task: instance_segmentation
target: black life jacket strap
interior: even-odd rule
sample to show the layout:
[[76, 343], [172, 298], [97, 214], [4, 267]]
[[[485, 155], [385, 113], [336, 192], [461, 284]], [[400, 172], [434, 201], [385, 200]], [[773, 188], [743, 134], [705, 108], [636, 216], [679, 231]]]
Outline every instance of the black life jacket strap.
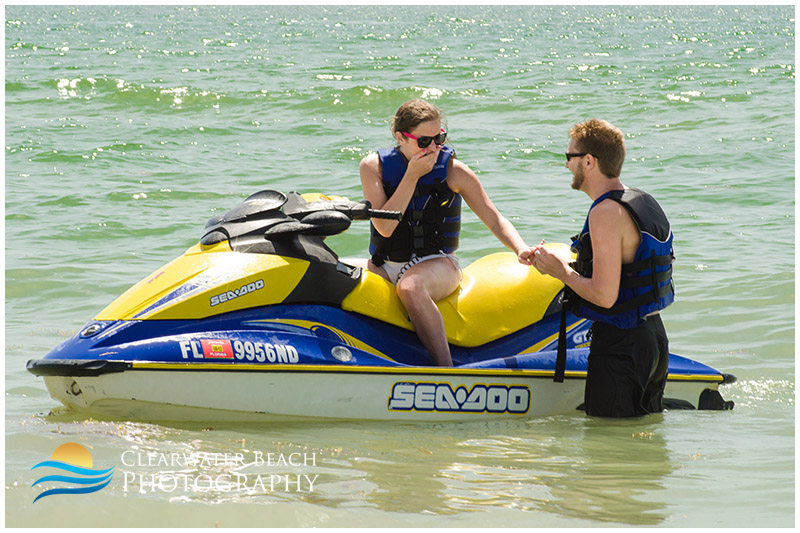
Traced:
[[635, 309], [643, 305], [652, 301], [657, 301], [663, 297], [675, 292], [672, 283], [660, 287], [656, 290], [649, 291], [642, 294], [635, 298], [621, 304], [618, 304], [610, 308], [603, 308], [586, 301], [582, 301], [582, 305], [600, 314], [609, 315], [621, 314]]
[[379, 252], [380, 252], [380, 247], [378, 247], [378, 248], [372, 256], [371, 255], [371, 260], [374, 265], [379, 267], [383, 265], [385, 261]]
[[[644, 270], [653, 269], [654, 265], [656, 267], [670, 266], [674, 261], [674, 256], [670, 255], [663, 255], [661, 256], [653, 256], [631, 263], [623, 264], [621, 270], [623, 276], [634, 274]], [[577, 259], [570, 264], [576, 271], [582, 275], [586, 276], [591, 274], [593, 268], [592, 261], [580, 260]]]
[[622, 274], [629, 274], [638, 272], [644, 270], [651, 269], [654, 265], [655, 267], [671, 265], [674, 261], [674, 255], [665, 255], [655, 256], [654, 250], [652, 256], [635, 262], [622, 265]]
[[563, 383], [565, 374], [567, 350], [566, 349], [566, 315], [567, 311], [566, 298], [566, 287], [565, 290], [562, 294], [562, 303], [560, 321], [559, 334], [557, 346], [557, 354], [554, 372], [554, 382]]
[[635, 278], [623, 278], [620, 283], [620, 288], [639, 288], [647, 286], [655, 286], [669, 280], [672, 276], [672, 267], [662, 272], [652, 272], [650, 276], [639, 277]]

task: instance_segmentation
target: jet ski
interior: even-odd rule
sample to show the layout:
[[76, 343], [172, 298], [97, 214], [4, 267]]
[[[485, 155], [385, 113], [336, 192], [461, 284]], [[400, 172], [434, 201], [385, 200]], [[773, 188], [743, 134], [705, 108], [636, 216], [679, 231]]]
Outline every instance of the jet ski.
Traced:
[[[563, 381], [554, 381], [563, 283], [518, 263], [513, 253], [493, 253], [465, 267], [460, 288], [437, 304], [443, 316], [454, 367], [436, 367], [416, 335], [392, 284], [379, 276], [340, 259], [324, 239], [348, 230], [353, 220], [402, 217], [400, 213], [373, 210], [369, 204], [335, 196], [266, 190], [255, 193], [231, 210], [208, 221], [199, 242], [177, 258], [141, 280], [43, 358], [27, 362], [28, 371], [43, 378], [50, 395], [70, 410], [94, 416], [140, 420], [213, 421], [348, 419], [391, 421], [433, 421], [517, 418], [574, 413], [582, 408], [591, 322], [566, 313], [567, 358]], [[731, 409], [734, 403], [723, 400], [718, 388], [737, 379], [691, 359], [671, 354], [664, 405], [669, 409]]]

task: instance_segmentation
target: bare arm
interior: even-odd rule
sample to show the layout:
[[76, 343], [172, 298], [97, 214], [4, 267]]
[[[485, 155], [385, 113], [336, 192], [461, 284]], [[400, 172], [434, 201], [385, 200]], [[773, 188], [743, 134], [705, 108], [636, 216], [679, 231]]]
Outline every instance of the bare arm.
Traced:
[[[589, 228], [592, 244], [593, 258], [592, 277], [583, 277], [569, 266], [567, 258], [555, 254], [542, 247], [537, 247], [533, 256], [533, 264], [540, 272], [554, 277], [565, 283], [582, 298], [603, 308], [611, 308], [618, 298], [622, 264], [624, 251], [626, 256], [630, 255], [630, 248], [634, 245], [631, 230], [636, 231], [632, 220], [622, 206], [613, 201], [605, 201], [597, 205], [589, 214]], [[639, 244], [635, 243], [634, 250]]]
[[529, 265], [528, 258], [530, 250], [514, 227], [497, 209], [491, 201], [474, 172], [465, 164], [457, 160], [452, 160], [453, 165], [449, 172], [448, 182], [451, 189], [462, 195], [468, 205], [503, 245], [514, 251], [521, 263]]

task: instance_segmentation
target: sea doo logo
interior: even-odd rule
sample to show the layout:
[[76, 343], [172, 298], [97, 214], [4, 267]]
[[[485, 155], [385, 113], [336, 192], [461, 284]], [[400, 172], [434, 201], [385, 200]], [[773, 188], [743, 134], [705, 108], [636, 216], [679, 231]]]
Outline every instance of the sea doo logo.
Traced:
[[211, 297], [210, 302], [210, 306], [214, 306], [234, 299], [257, 290], [264, 288], [265, 285], [263, 280], [257, 280], [257, 281], [243, 285], [241, 288], [227, 291]]
[[463, 385], [454, 390], [449, 383], [409, 382], [394, 383], [388, 402], [388, 410], [409, 411], [413, 410], [417, 411], [495, 413], [525, 414], [530, 408], [530, 390], [527, 386], [517, 385], [508, 386], [475, 384], [469, 392]]

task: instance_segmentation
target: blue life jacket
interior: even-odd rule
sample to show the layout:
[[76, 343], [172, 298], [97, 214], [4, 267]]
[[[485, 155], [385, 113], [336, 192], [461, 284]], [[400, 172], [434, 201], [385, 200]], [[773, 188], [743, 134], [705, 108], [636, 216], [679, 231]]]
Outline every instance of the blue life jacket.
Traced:
[[[373, 263], [380, 266], [387, 260], [401, 262], [410, 260], [413, 253], [422, 256], [439, 252], [452, 253], [458, 248], [461, 220], [462, 197], [450, 189], [446, 182], [448, 165], [455, 154], [451, 147], [442, 146], [436, 163], [430, 172], [418, 180], [415, 191], [396, 229], [390, 237], [384, 237], [371, 225], [370, 251]], [[381, 167], [382, 181], [386, 197], [390, 198], [399, 185], [406, 171], [408, 163], [404, 155], [396, 148], [378, 150]]]
[[[570, 289], [566, 289], [567, 305], [577, 316], [613, 325], [622, 329], [630, 329], [644, 323], [646, 315], [665, 308], [674, 301], [675, 293], [672, 277], [672, 264], [675, 258], [672, 245], [673, 237], [669, 221], [661, 207], [651, 195], [639, 189], [631, 188], [623, 190], [615, 190], [605, 194], [595, 200], [589, 211], [605, 199], [611, 199], [621, 204], [631, 216], [641, 234], [641, 241], [632, 263], [623, 264], [618, 299], [611, 308], [602, 308], [581, 298]], [[577, 253], [577, 259], [571, 266], [584, 277], [592, 277], [592, 247], [589, 232], [589, 219], [588, 215], [582, 232], [573, 239], [572, 250]]]

